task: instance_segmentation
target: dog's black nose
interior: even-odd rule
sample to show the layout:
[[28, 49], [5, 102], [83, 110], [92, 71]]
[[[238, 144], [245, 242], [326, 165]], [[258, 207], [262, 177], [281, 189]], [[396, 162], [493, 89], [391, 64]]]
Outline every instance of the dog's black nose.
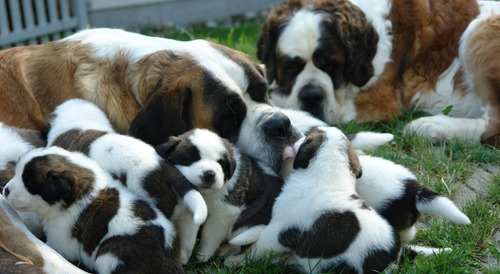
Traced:
[[315, 108], [321, 106], [323, 102], [324, 98], [324, 93], [323, 89], [317, 86], [311, 85], [305, 85], [299, 93], [299, 98], [304, 108], [309, 109]]
[[275, 112], [270, 115], [265, 121], [263, 125], [263, 130], [267, 137], [272, 138], [286, 138], [290, 135], [291, 129], [290, 131], [291, 124], [290, 119], [284, 114], [280, 112]]
[[205, 184], [213, 184], [215, 181], [215, 172], [211, 170], [205, 170], [202, 175], [202, 179]]
[[8, 188], [4, 188], [3, 193], [4, 197], [6, 197], [10, 194], [10, 190]]

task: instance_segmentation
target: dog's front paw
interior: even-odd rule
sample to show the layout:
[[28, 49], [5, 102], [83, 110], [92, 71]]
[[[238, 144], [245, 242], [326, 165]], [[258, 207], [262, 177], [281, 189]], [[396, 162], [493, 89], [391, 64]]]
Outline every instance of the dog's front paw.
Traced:
[[181, 247], [181, 258], [183, 265], [186, 265], [188, 262], [192, 254], [193, 249], [188, 247], [183, 247], [185, 246]]
[[196, 256], [198, 261], [202, 262], [206, 262], [211, 258], [212, 258], [216, 251], [216, 249], [210, 248], [204, 248], [202, 247]]
[[452, 138], [452, 134], [447, 127], [446, 123], [447, 117], [443, 115], [435, 115], [437, 116], [426, 117], [422, 117], [411, 122], [406, 125], [404, 129], [404, 134], [411, 134], [413, 133], [429, 140], [435, 144], [443, 144], [447, 142]]
[[198, 191], [194, 190], [189, 190], [191, 191], [187, 192], [183, 198], [183, 201], [185, 205], [193, 214], [193, 218], [194, 224], [199, 225], [203, 224], [206, 220], [208, 215], [208, 211], [207, 206], [202, 196]]

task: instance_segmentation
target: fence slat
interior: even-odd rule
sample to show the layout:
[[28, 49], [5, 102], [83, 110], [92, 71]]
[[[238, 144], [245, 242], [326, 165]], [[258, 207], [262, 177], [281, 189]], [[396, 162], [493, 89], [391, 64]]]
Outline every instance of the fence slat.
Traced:
[[[72, 33], [76, 30], [85, 28], [88, 19], [86, 1], [78, 0], [38, 0], [34, 1], [30, 0], [9, 0], [9, 10], [5, 1], [0, 1], [0, 48], [6, 48], [14, 45], [35, 44], [39, 41], [43, 43], [61, 38], [62, 34], [66, 35]], [[9, 25], [9, 17], [12, 24], [13, 25]], [[22, 1], [22, 5], [18, 4]]]

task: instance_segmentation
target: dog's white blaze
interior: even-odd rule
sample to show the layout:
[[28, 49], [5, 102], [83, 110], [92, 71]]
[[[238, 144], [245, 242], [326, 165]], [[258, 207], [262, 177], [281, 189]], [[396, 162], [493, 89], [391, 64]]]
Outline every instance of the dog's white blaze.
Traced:
[[196, 129], [190, 137], [189, 135], [189, 140], [197, 147], [200, 153], [201, 158], [212, 159], [220, 159], [221, 155], [222, 155], [227, 151], [220, 137], [215, 133], [206, 129]]
[[416, 205], [418, 210], [423, 213], [433, 213], [439, 215], [452, 222], [459, 224], [471, 224], [470, 220], [465, 214], [460, 211], [452, 201], [445, 197], [437, 197], [430, 202], [418, 203], [418, 201]]
[[297, 57], [312, 63], [312, 54], [317, 48], [319, 43], [318, 39], [321, 37], [320, 28], [320, 24], [324, 17], [320, 14], [309, 11], [301, 10], [296, 13], [288, 23], [287, 27], [284, 28], [277, 45], [277, 49], [281, 52], [286, 53], [290, 58]]
[[95, 264], [97, 267], [97, 271], [104, 274], [107, 273], [111, 273], [120, 265], [124, 263], [121, 261], [115, 256], [109, 253], [105, 253], [107, 254], [103, 254], [96, 258], [96, 262]]
[[17, 162], [22, 154], [34, 148], [34, 146], [24, 140], [15, 132], [4, 124], [0, 122], [0, 170], [6, 169], [8, 163], [12, 161]]
[[118, 29], [112, 29], [100, 28], [102, 29], [84, 30], [79, 32], [62, 40], [63, 41], [80, 41], [84, 44], [90, 44], [93, 50], [93, 53], [96, 58], [106, 58], [111, 61], [120, 53], [128, 55], [131, 63], [135, 63], [149, 55], [158, 51], [165, 50], [188, 53], [195, 58], [200, 65], [204, 67], [232, 91], [242, 94], [248, 88], [248, 80], [245, 76], [243, 68], [211, 46], [208, 41], [202, 40], [195, 40], [184, 42], [164, 38], [147, 36], [135, 33], [128, 32]]

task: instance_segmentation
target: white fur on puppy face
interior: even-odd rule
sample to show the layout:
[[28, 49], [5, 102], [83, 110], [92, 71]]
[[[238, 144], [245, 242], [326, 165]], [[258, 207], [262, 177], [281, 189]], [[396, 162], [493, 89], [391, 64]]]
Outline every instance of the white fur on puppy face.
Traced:
[[54, 111], [51, 117], [49, 118], [51, 127], [47, 137], [47, 146], [51, 146], [58, 136], [69, 130], [74, 129], [86, 130], [90, 129], [108, 132], [114, 132], [113, 128], [104, 112], [94, 104], [88, 101], [81, 99], [71, 99], [59, 105]]
[[197, 149], [200, 155], [201, 159], [188, 166], [176, 165], [180, 172], [192, 183], [196, 186], [200, 187], [200, 191], [207, 190], [207, 189], [203, 180], [203, 174], [206, 172], [213, 172], [215, 176], [214, 182], [210, 187], [211, 190], [220, 189], [223, 185], [225, 180], [231, 179], [229, 178], [224, 178], [224, 173], [222, 168], [218, 161], [223, 158], [223, 156], [227, 151], [222, 141], [218, 135], [206, 129], [195, 129], [192, 134], [188, 138]]

